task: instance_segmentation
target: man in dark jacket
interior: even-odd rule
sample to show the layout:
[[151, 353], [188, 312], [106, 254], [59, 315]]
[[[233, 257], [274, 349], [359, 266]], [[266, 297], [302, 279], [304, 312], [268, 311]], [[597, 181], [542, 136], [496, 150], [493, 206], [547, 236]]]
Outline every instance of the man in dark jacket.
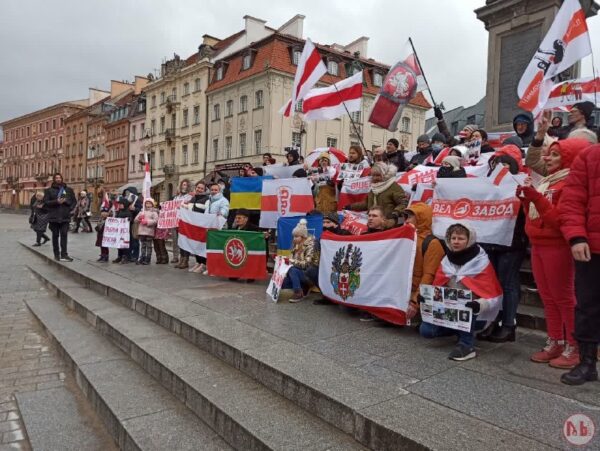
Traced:
[[528, 147], [533, 139], [534, 133], [534, 124], [533, 117], [531, 113], [527, 112], [528, 113], [521, 113], [516, 115], [513, 120], [513, 127], [516, 133], [521, 139], [523, 143], [523, 147]]
[[[131, 217], [130, 219], [132, 227], [135, 219], [142, 209], [142, 196], [139, 195], [137, 188], [130, 186], [125, 189], [122, 194], [123, 197], [128, 200], [129, 204], [128, 208], [131, 213]], [[133, 262], [137, 261], [139, 258], [139, 241], [133, 237], [133, 231], [131, 227], [130, 232], [130, 249], [129, 260]]]
[[333, 233], [337, 235], [352, 235], [349, 231], [341, 228], [339, 222], [339, 217], [337, 212], [328, 212], [323, 217], [323, 232], [327, 231]]
[[587, 128], [595, 132], [595, 131], [590, 123], [592, 119], [592, 115], [595, 108], [594, 102], [586, 101], [574, 104], [568, 115], [568, 125], [560, 128], [558, 131], [557, 136], [561, 139], [566, 139], [572, 131], [583, 128]]
[[64, 183], [61, 173], [55, 173], [51, 186], [44, 191], [44, 197], [43, 201], [48, 211], [48, 219], [49, 227], [52, 233], [52, 241], [55, 260], [69, 262], [74, 260], [68, 255], [67, 248], [67, 238], [72, 208], [73, 209], [76, 203], [76, 198], [73, 190]]
[[388, 140], [386, 147], [386, 159], [388, 163], [394, 164], [397, 168], [398, 172], [402, 172], [406, 171], [407, 162], [406, 162], [403, 151], [399, 149], [399, 141], [393, 137], [392, 139]]
[[122, 195], [117, 202], [117, 208], [116, 217], [123, 219], [123, 218], [127, 219], [130, 224], [130, 248], [122, 248], [118, 249], [118, 254], [117, 258], [112, 263], [117, 263], [126, 264], [132, 261], [130, 256], [131, 254], [131, 245], [134, 240], [131, 234], [131, 226], [133, 223], [134, 216], [133, 215], [133, 211], [129, 208], [133, 205]]
[[417, 152], [411, 159], [409, 165], [407, 169], [409, 170], [419, 165], [426, 164], [426, 160], [432, 155], [433, 150], [431, 146], [431, 140], [427, 134], [423, 134], [417, 138]]

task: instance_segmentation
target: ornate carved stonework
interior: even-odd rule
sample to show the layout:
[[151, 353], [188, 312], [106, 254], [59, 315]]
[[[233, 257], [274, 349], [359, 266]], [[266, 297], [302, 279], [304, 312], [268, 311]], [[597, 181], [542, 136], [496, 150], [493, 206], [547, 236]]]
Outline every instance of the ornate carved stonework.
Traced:
[[226, 134], [230, 134], [232, 129], [232, 126], [231, 121], [227, 120], [226, 122], [225, 120], [225, 127], [224, 125], [225, 132]]
[[246, 121], [244, 117], [241, 117], [239, 121], [239, 127], [240, 131], [245, 131], [246, 127]]
[[303, 123], [302, 118], [299, 113], [295, 113], [292, 120], [292, 127], [296, 129], [301, 129]]

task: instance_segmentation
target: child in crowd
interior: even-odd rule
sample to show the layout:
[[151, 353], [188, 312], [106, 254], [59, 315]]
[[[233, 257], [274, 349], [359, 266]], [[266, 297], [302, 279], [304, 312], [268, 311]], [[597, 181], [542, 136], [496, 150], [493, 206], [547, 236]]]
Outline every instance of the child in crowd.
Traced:
[[109, 247], [103, 247], [102, 244], [105, 224], [106, 220], [109, 216], [109, 210], [103, 207], [100, 214], [100, 218], [95, 228], [97, 233], [95, 246], [101, 248], [100, 258], [96, 261], [101, 262], [108, 262], [109, 256]]
[[[476, 233], [470, 226], [464, 223], [452, 224], [447, 230], [445, 237], [447, 252], [438, 269], [432, 285], [444, 287], [470, 290], [472, 294], [472, 300], [465, 303], [466, 307], [471, 308], [473, 315], [471, 331], [466, 332], [435, 325], [424, 322], [420, 324], [420, 335], [426, 338], [432, 338], [455, 335], [459, 338], [457, 345], [447, 358], [457, 361], [464, 361], [477, 357], [474, 345], [476, 331], [484, 329], [490, 322], [496, 318], [502, 302], [502, 290], [486, 252], [476, 242]], [[419, 301], [423, 303], [423, 298], [419, 295]]]
[[140, 243], [140, 256], [136, 264], [147, 265], [151, 264], [152, 249], [153, 241], [158, 221], [158, 212], [155, 206], [155, 201], [151, 198], [149, 198], [144, 201], [144, 210], [134, 218], [134, 222], [139, 223], [138, 235], [138, 239]]

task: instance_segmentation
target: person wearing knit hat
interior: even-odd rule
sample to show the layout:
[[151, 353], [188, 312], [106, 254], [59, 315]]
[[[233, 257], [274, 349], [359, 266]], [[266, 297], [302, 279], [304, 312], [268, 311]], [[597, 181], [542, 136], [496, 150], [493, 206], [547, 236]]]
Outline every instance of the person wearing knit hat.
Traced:
[[341, 228], [340, 223], [339, 216], [337, 212], [331, 212], [323, 215], [323, 232], [327, 231], [333, 233], [337, 235], [352, 235], [349, 231]]
[[419, 165], [423, 164], [432, 156], [433, 150], [431, 144], [431, 140], [428, 135], [424, 134], [417, 138], [417, 152], [410, 160], [407, 170], [410, 170]]
[[559, 139], [564, 139], [568, 137], [573, 130], [580, 129], [590, 129], [592, 114], [595, 108], [594, 102], [586, 101], [574, 104], [568, 115], [568, 125], [560, 129], [558, 133]]
[[459, 133], [458, 135], [461, 140], [461, 142], [466, 142], [470, 140], [471, 138], [472, 133], [479, 128], [476, 124], [468, 124], [463, 127], [463, 128]]
[[442, 161], [442, 165], [438, 171], [437, 178], [466, 178], [467, 176], [465, 169], [461, 165], [461, 157], [451, 155], [446, 157]]
[[146, 198], [144, 201], [144, 210], [135, 217], [134, 222], [138, 224], [138, 231], [137, 235], [140, 243], [140, 256], [136, 263], [136, 264], [149, 265], [151, 261], [153, 241], [158, 222], [158, 211], [155, 207], [155, 201], [151, 198]]
[[293, 295], [288, 302], [294, 303], [299, 302], [306, 297], [312, 285], [317, 285], [318, 279], [319, 253], [313, 236], [309, 234], [307, 226], [307, 220], [302, 218], [292, 232], [293, 244], [292, 253], [289, 259], [290, 268], [283, 282], [282, 289], [293, 289]]
[[532, 114], [528, 112], [517, 114], [513, 119], [513, 128], [515, 132], [521, 139], [523, 143], [522, 147], [528, 147], [530, 144], [534, 136], [534, 122]]
[[433, 152], [433, 158], [436, 158], [439, 154], [446, 146], [446, 138], [442, 133], [438, 132], [431, 137], [431, 145]]
[[399, 172], [402, 172], [406, 170], [407, 163], [405, 157], [405, 153], [403, 149], [400, 149], [400, 145], [398, 139], [392, 138], [387, 141], [386, 146], [386, 151], [384, 161], [388, 163], [394, 164]]

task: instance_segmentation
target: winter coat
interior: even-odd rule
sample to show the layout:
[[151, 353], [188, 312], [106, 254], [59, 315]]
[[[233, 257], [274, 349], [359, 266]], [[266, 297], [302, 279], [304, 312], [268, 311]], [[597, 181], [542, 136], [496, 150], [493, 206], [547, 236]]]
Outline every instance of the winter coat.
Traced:
[[467, 175], [465, 169], [461, 167], [457, 170], [452, 169], [454, 168], [446, 167], [443, 166], [439, 168], [436, 178], [467, 178]]
[[227, 218], [229, 211], [229, 201], [223, 196], [224, 195], [220, 193], [214, 196], [210, 196], [209, 204], [207, 212], [213, 214], [219, 214], [225, 218]]
[[[560, 229], [558, 207], [566, 179], [562, 179], [549, 185], [547, 190], [542, 194], [532, 187], [521, 187], [522, 201], [526, 216], [525, 232], [533, 245], [564, 246], [566, 242]], [[589, 146], [588, 142], [582, 139], [573, 138], [555, 142], [551, 148], [558, 151], [561, 155], [561, 169], [570, 168], [577, 154], [584, 148]], [[532, 220], [529, 215], [532, 203], [540, 216]]]
[[419, 202], [411, 205], [407, 210], [411, 211], [416, 217], [417, 241], [412, 279], [411, 296], [411, 300], [416, 302], [420, 284], [431, 284], [433, 281], [438, 268], [446, 252], [438, 239], [431, 239], [424, 255], [422, 250], [424, 241], [428, 236], [432, 235], [432, 221], [433, 213], [431, 207], [424, 203]]
[[297, 268], [305, 270], [310, 266], [319, 266], [319, 262], [320, 254], [316, 248], [315, 240], [313, 236], [309, 236], [300, 246], [294, 246], [290, 259], [290, 264]]
[[570, 244], [587, 241], [593, 254], [600, 254], [600, 143], [588, 147], [582, 151], [571, 167], [571, 171], [565, 183], [559, 206], [561, 231]]
[[398, 172], [402, 172], [406, 171], [407, 165], [404, 155], [404, 151], [397, 150], [396, 152], [390, 153], [386, 153], [387, 163], [390, 164], [394, 164], [397, 168]]
[[350, 206], [350, 209], [356, 211], [366, 211], [376, 205], [383, 207], [385, 217], [395, 212], [399, 218], [401, 216], [408, 203], [408, 199], [404, 191], [397, 183], [393, 183], [389, 188], [377, 196], [377, 202], [375, 202], [375, 195], [372, 190], [368, 193], [367, 200], [359, 203], [355, 203]]
[[521, 139], [523, 143], [523, 147], [528, 147], [532, 140], [534, 136], [534, 124], [533, 117], [531, 113], [520, 113], [513, 118], [513, 128], [517, 133], [516, 124], [516, 120], [519, 119], [527, 123], [527, 127], [526, 132], [522, 134], [516, 133]]
[[44, 233], [47, 229], [49, 216], [49, 212], [44, 203], [43, 200], [39, 201], [35, 200], [31, 206], [31, 215], [32, 221], [31, 227], [35, 232]]
[[433, 150], [431, 146], [424, 150], [419, 150], [411, 159], [409, 163], [409, 166], [415, 166], [425, 164], [425, 162], [432, 154]]
[[87, 217], [87, 212], [89, 211], [90, 207], [90, 203], [88, 198], [86, 197], [82, 198], [80, 197], [77, 202], [75, 214], [76, 217], [80, 219]]
[[315, 197], [315, 209], [322, 213], [337, 212], [337, 206], [336, 191], [335, 186], [329, 184], [318, 186], [318, 191]]
[[[147, 209], [143, 211], [135, 217], [134, 222], [139, 223], [138, 230], [138, 237], [142, 236], [147, 237], [154, 237], [158, 221], [158, 211], [153, 208], [151, 209]], [[145, 224], [143, 221], [145, 218]]]
[[247, 231], [258, 232], [262, 231], [259, 227], [249, 221], [248, 221], [244, 227], [242, 228], [236, 225], [235, 225], [231, 228], [234, 230], [240, 230]]
[[495, 148], [490, 145], [488, 142], [482, 144], [480, 151], [481, 154], [495, 152]]
[[197, 212], [204, 213], [206, 209], [206, 205], [210, 196], [207, 192], [206, 194], [197, 194], [193, 196], [189, 202], [188, 206], [192, 211]]
[[[77, 201], [73, 190], [65, 184], [59, 185], [54, 183], [44, 191], [44, 198], [43, 200], [44, 204], [48, 210], [48, 223], [69, 223], [71, 218], [71, 212], [75, 206]], [[58, 202], [58, 198], [62, 187], [63, 188], [65, 201], [62, 204]]]

